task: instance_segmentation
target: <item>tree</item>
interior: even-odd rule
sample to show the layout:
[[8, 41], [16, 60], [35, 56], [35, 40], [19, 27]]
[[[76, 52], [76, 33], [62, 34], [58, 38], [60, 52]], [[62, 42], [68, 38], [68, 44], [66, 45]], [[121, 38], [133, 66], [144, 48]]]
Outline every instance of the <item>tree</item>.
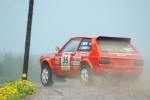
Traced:
[[0, 76], [3, 76], [3, 67], [1, 61], [0, 64]]

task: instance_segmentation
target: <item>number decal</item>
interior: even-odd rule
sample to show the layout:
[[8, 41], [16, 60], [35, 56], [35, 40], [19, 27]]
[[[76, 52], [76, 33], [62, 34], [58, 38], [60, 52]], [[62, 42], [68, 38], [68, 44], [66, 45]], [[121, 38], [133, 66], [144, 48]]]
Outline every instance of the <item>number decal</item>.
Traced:
[[63, 56], [63, 64], [67, 64], [68, 62], [68, 56]]
[[70, 55], [62, 55], [61, 60], [61, 69], [64, 70], [70, 70]]

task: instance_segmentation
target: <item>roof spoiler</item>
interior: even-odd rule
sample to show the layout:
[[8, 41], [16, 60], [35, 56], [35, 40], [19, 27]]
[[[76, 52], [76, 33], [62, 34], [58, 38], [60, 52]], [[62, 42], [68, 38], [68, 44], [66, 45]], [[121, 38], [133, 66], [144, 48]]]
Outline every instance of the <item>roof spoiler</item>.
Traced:
[[107, 38], [117, 39], [121, 39], [130, 41], [131, 39], [132, 38], [120, 37], [116, 37], [104, 36], [98, 36], [97, 39], [100, 38], [104, 38], [109, 39]]

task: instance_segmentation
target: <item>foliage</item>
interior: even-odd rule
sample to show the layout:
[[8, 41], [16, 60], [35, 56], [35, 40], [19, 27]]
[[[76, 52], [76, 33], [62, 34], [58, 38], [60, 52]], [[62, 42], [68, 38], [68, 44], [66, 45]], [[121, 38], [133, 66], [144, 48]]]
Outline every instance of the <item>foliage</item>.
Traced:
[[18, 81], [13, 81], [6, 83], [5, 84], [3, 87], [0, 87], [0, 100], [20, 100], [24, 97], [29, 94], [34, 94], [36, 90], [36, 85], [34, 84], [30, 81], [30, 82], [26, 80], [20, 80]]
[[[18, 80], [22, 78], [23, 64], [24, 54], [20, 54], [6, 53], [0, 53], [0, 84], [5, 83], [12, 80]], [[29, 60], [28, 73], [28, 80], [32, 80], [32, 81], [37, 83], [40, 82], [40, 71], [39, 56], [37, 55], [30, 54]]]

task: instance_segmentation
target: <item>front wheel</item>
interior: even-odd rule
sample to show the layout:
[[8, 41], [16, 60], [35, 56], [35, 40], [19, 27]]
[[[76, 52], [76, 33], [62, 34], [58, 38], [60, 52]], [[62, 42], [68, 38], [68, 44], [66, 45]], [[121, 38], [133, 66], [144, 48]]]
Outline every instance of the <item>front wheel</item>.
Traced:
[[50, 68], [47, 64], [43, 64], [42, 66], [41, 73], [41, 81], [43, 86], [47, 87], [53, 85], [52, 76], [52, 72]]
[[92, 80], [90, 72], [90, 69], [88, 68], [90, 68], [88, 64], [84, 63], [82, 63], [81, 66], [80, 74], [80, 78], [81, 84], [86, 85], [87, 85], [91, 84]]

